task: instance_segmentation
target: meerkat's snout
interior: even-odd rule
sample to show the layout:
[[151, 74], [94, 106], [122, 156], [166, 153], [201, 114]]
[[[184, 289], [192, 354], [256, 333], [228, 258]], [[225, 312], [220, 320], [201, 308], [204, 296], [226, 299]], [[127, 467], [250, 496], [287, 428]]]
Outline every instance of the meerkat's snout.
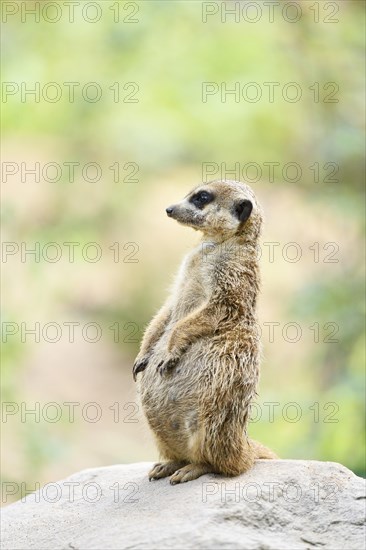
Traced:
[[194, 229], [204, 230], [207, 213], [206, 207], [215, 201], [215, 194], [208, 189], [195, 189], [190, 193], [181, 201], [165, 209], [168, 216], [174, 219], [179, 223], [190, 226]]

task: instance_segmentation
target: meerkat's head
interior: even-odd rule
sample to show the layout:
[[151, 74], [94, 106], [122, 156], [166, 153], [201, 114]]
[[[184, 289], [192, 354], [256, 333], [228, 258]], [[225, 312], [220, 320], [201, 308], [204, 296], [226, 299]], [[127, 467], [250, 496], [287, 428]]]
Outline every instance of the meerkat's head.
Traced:
[[180, 223], [201, 231], [205, 236], [212, 237], [228, 238], [247, 234], [253, 238], [259, 237], [262, 220], [262, 214], [261, 209], [251, 188], [247, 185], [241, 182], [230, 180], [217, 180], [198, 186], [181, 201], [165, 209], [168, 215]]

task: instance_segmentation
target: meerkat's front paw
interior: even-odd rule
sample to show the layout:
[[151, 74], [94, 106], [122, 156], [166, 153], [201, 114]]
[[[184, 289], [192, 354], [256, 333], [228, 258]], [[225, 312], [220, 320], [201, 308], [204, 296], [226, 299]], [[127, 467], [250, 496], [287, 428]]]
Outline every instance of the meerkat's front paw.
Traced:
[[138, 373], [144, 371], [149, 363], [150, 355], [148, 354], [140, 356], [137, 357], [133, 367], [133, 377], [134, 381], [136, 381], [136, 377]]
[[158, 363], [157, 368], [157, 372], [162, 376], [166, 374], [172, 370], [177, 364], [179, 362], [180, 356], [181, 355], [170, 353], [168, 353], [165, 358]]

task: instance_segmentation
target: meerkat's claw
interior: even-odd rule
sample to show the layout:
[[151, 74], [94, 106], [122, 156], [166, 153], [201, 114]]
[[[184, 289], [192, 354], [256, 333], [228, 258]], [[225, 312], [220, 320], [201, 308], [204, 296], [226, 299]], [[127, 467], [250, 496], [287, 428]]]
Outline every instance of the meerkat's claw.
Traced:
[[148, 364], [149, 359], [150, 358], [146, 357], [139, 361], [136, 361], [133, 367], [133, 377], [134, 381], [136, 381], [136, 377], [138, 373], [144, 371], [146, 368]]
[[175, 367], [179, 360], [179, 357], [172, 357], [168, 359], [168, 360], [160, 362], [157, 367], [157, 372], [162, 376], [166, 374], [170, 371]]

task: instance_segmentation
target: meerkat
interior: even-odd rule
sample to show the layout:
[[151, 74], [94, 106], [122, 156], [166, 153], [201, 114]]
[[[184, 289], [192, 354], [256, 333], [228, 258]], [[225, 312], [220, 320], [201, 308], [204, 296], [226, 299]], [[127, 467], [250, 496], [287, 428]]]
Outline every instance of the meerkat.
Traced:
[[210, 472], [231, 476], [239, 475], [250, 469], [256, 458], [277, 458], [273, 452], [247, 436], [250, 403], [255, 396], [259, 374], [260, 342], [256, 313], [257, 299], [260, 285], [259, 264], [259, 239], [262, 223], [262, 210], [251, 188], [244, 183], [228, 180], [220, 180], [198, 186], [180, 202], [167, 208], [167, 215], [182, 224], [203, 233], [202, 241], [184, 258], [168, 299], [146, 329], [133, 369], [134, 380], [138, 377], [139, 392], [143, 410], [156, 441], [163, 462], [155, 464], [149, 475], [150, 481], [170, 476], [170, 483], [174, 484], [190, 481]]

